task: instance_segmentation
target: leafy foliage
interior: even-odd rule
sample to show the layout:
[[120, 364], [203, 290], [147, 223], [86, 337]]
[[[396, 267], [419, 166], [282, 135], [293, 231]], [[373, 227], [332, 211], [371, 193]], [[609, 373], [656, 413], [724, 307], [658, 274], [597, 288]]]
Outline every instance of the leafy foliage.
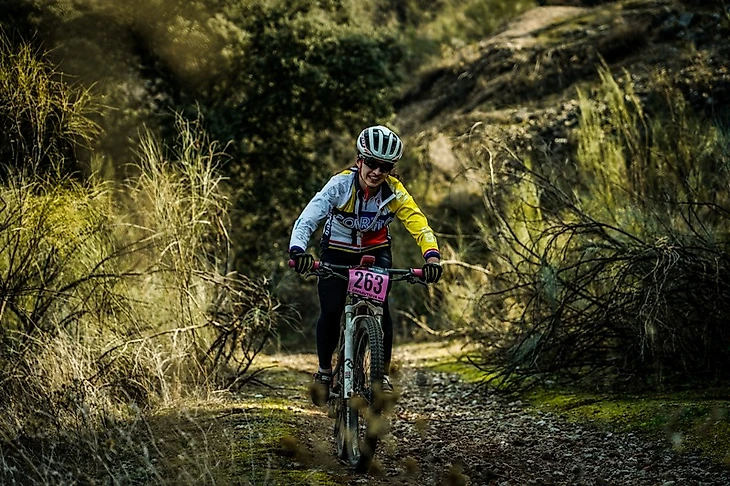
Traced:
[[391, 109], [390, 100], [401, 77], [397, 67], [404, 51], [393, 36], [369, 33], [346, 18], [332, 19], [327, 12], [306, 1], [295, 1], [269, 6], [255, 4], [242, 6], [227, 16], [247, 34], [239, 50], [246, 54], [238, 58], [225, 77], [217, 81], [214, 94], [200, 107], [212, 133], [219, 139], [234, 141], [229, 148], [233, 158], [225, 169], [234, 188], [235, 211], [233, 217], [247, 223], [237, 227], [233, 236], [239, 262], [248, 262], [253, 255], [270, 255], [271, 242], [258, 237], [267, 232], [277, 244], [283, 244], [295, 214], [335, 168], [346, 162], [334, 159], [339, 153], [336, 140], [338, 135], [389, 116]]
[[[392, 113], [392, 102], [402, 78], [400, 66], [406, 51], [394, 32], [373, 28], [356, 16], [352, 2], [297, 0], [278, 2], [248, 1], [231, 4], [203, 1], [187, 2], [169, 1], [90, 4], [78, 11], [49, 7], [41, 24], [50, 29], [62, 24], [69, 47], [61, 46], [65, 65], [82, 74], [85, 80], [100, 79], [96, 89], [122, 110], [105, 111], [103, 123], [113, 138], [139, 139], [134, 132], [144, 122], [170, 142], [175, 138], [174, 112], [190, 120], [202, 117], [204, 128], [229, 156], [221, 168], [232, 190], [234, 262], [238, 269], [269, 268], [272, 257], [279, 259], [294, 215], [332, 172], [350, 160], [353, 135], [365, 125], [385, 121]], [[113, 157], [128, 157], [128, 152], [110, 147], [119, 143], [104, 139], [101, 146]], [[267, 242], [259, 237], [264, 231], [272, 236]], [[105, 32], [98, 32], [97, 25], [107, 25]]]

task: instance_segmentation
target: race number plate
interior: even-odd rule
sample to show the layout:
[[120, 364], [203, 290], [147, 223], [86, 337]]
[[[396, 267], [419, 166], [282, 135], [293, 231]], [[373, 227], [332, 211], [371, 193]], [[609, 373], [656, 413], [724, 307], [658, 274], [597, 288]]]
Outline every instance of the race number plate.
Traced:
[[348, 292], [376, 300], [383, 303], [386, 299], [389, 277], [389, 275], [375, 272], [366, 269], [358, 268], [353, 268], [349, 272]]

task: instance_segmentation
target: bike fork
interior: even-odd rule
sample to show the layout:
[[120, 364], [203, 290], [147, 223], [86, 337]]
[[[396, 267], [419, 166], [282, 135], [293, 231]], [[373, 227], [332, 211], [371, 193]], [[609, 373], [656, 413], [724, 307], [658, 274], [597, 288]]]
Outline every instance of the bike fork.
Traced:
[[354, 365], [354, 347], [355, 331], [356, 327], [355, 322], [355, 305], [346, 305], [345, 310], [344, 343], [343, 383], [341, 391], [342, 397], [346, 400], [350, 399], [353, 393], [353, 385], [354, 379], [353, 375]]
[[344, 342], [343, 381], [341, 392], [342, 396], [345, 400], [349, 400], [352, 396], [354, 391], [355, 345], [355, 338], [359, 320], [368, 317], [375, 317], [382, 320], [382, 314], [376, 309], [374, 314], [358, 314], [357, 310], [368, 305], [361, 301], [354, 304], [347, 304], [345, 307], [345, 323], [343, 336]]

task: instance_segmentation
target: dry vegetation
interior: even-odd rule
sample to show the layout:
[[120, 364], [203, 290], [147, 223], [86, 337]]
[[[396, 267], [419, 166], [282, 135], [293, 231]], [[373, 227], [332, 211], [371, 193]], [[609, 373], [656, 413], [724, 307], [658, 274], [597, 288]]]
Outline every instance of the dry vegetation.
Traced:
[[412, 171], [432, 192], [444, 189], [432, 205], [450, 258], [441, 312], [450, 327], [472, 327], [474, 340], [485, 344], [484, 366], [501, 371], [496, 383], [509, 388], [520, 388], [562, 375], [571, 384], [582, 378], [595, 386], [624, 385], [657, 387], [726, 379], [726, 349], [730, 338], [722, 325], [727, 290], [722, 278], [727, 260], [728, 113], [724, 108], [730, 77], [723, 61], [727, 47], [721, 40], [730, 28], [724, 8], [688, 6], [675, 1], [649, 2], [624, 1], [593, 8], [557, 8], [557, 16], [536, 8], [494, 37], [461, 50], [405, 95], [402, 115], [419, 143]]
[[[115, 483], [128, 481], [130, 472], [113, 465], [125, 457], [144, 464], [144, 447], [133, 438], [136, 428], [143, 427], [148, 412], [189, 399], [208, 399], [212, 390], [239, 386], [251, 377], [249, 366], [269, 336], [276, 319], [276, 303], [259, 283], [228, 271], [227, 203], [216, 168], [220, 154], [199, 128], [179, 119], [177, 146], [164, 148], [149, 134], [142, 137], [136, 170], [137, 176], [122, 186], [92, 178], [84, 182], [63, 175], [75, 159], [64, 149], [94, 136], [95, 124], [86, 118], [87, 93], [52, 80], [55, 73], [24, 45], [15, 55], [4, 43], [0, 73], [6, 91], [26, 94], [6, 97], [0, 115], [16, 166], [6, 165], [0, 192], [0, 265], [2, 292], [0, 343], [3, 417], [0, 421], [2, 482], [57, 484], [88, 473]], [[154, 475], [154, 467], [148, 463], [145, 474]]]
[[[492, 269], [497, 288], [483, 295], [478, 307], [480, 317], [490, 314], [490, 325], [483, 327], [484, 319], [474, 321], [478, 339], [497, 344], [505, 386], [535, 385], [529, 378], [567, 377], [571, 383], [586, 377], [611, 385], [665, 386], [695, 380], [726, 380], [726, 349], [730, 339], [722, 322], [730, 309], [724, 308], [728, 290], [721, 276], [728, 262], [726, 180], [726, 133], [690, 114], [683, 96], [668, 86], [663, 93], [668, 101], [666, 119], [650, 117], [629, 84], [619, 85], [608, 70], [601, 70], [602, 88], [596, 102], [579, 92], [581, 119], [576, 135], [579, 152], [569, 172], [559, 167], [516, 159], [496, 175], [495, 188], [485, 196], [498, 223], [497, 230], [485, 227], [482, 237], [495, 256]], [[497, 189], [503, 177], [513, 188], [507, 197]]]
[[[343, 152], [345, 126], [362, 113], [348, 112], [332, 124], [317, 96], [302, 96], [304, 84], [294, 84], [290, 92], [266, 91], [270, 104], [248, 106], [253, 116], [239, 116], [238, 68], [220, 65], [211, 71], [176, 33], [189, 20], [197, 48], [208, 46], [222, 56], [233, 54], [210, 39], [257, 47], [265, 60], [280, 67], [280, 54], [266, 57], [268, 45], [251, 43], [241, 25], [270, 35], [271, 43], [290, 41], [289, 27], [316, 36], [286, 46], [293, 74], [305, 54], [357, 41], [340, 22], [357, 12], [378, 19], [375, 8], [337, 2], [287, 18], [273, 31], [242, 7], [236, 14], [253, 23], [234, 26], [200, 3], [155, 26], [173, 25], [159, 48], [129, 60], [111, 59], [103, 88], [130, 102], [103, 120], [89, 90], [61, 75], [42, 53], [19, 41], [0, 43], [0, 156], [4, 165], [0, 187], [0, 399], [0, 480], [9, 483], [63, 484], [75, 481], [152, 484], [217, 482], [216, 469], [230, 468], [258, 481], [270, 478], [269, 465], [255, 460], [257, 438], [273, 436], [292, 421], [288, 401], [251, 406], [267, 416], [228, 406], [219, 397], [258, 380], [263, 368], [253, 365], [284, 313], [268, 289], [274, 288], [310, 318], [317, 313], [300, 281], [282, 277], [281, 233], [268, 241], [252, 228], [283, 231], [288, 205], [304, 197], [305, 188], [289, 184], [284, 195], [281, 176], [300, 182], [299, 164], [261, 165], [276, 160], [313, 162], [315, 133], [327, 131], [323, 168]], [[530, 2], [463, 2], [436, 2], [431, 11], [419, 2], [399, 2], [379, 20], [402, 30], [358, 45], [376, 59], [386, 50], [392, 63], [427, 65], [424, 75], [408, 80], [394, 124], [410, 142], [401, 173], [439, 231], [447, 259], [445, 280], [436, 288], [394, 292], [402, 337], [463, 334], [482, 347], [473, 362], [496, 373], [493, 383], [513, 391], [562, 378], [604, 390], [614, 386], [663, 387], [728, 380], [730, 335], [723, 325], [728, 314], [728, 178], [730, 163], [727, 104], [730, 87], [727, 44], [730, 16], [725, 4], [630, 0], [589, 8], [533, 9], [493, 38], [472, 42], [499, 27], [491, 12], [509, 17], [528, 9]], [[102, 8], [86, 18], [56, 6], [45, 13], [84, 34], [99, 17], [129, 35], [124, 43], [154, 44], [155, 35], [126, 7]], [[346, 101], [350, 94], [333, 74], [348, 64], [328, 64], [313, 56], [311, 74]], [[200, 96], [216, 123], [160, 113], [160, 106], [192, 107]], [[231, 175], [246, 183], [227, 185], [220, 169], [229, 161], [229, 131], [245, 132]], [[109, 138], [99, 145], [101, 124], [126, 137], [135, 126], [133, 150], [107, 151]], [[280, 98], [291, 95], [289, 108], [313, 100], [311, 120], [279, 115]], [[242, 266], [264, 263], [275, 281], [233, 272]], [[392, 93], [367, 78], [357, 79], [374, 90], [381, 115]], [[232, 228], [261, 252], [235, 254]], [[220, 435], [210, 429], [219, 417], [242, 413]], [[396, 247], [398, 261], [417, 264], [412, 246]], [[136, 130], [143, 119], [164, 125], [165, 116], [175, 119], [159, 131]], [[59, 52], [68, 52], [95, 39], [76, 35]], [[246, 74], [247, 96], [278, 83], [257, 84]], [[450, 402], [456, 415], [467, 387], [444, 385], [459, 389]], [[390, 64], [376, 77], [396, 82], [397, 74]], [[275, 17], [282, 13], [264, 1], [257, 12]], [[128, 66], [138, 62], [156, 76], [150, 80]], [[421, 435], [408, 422], [402, 435], [416, 442]], [[287, 117], [301, 121], [312, 132], [292, 130]], [[430, 397], [407, 402], [413, 408], [433, 406]], [[514, 407], [498, 400], [488, 403], [510, 415]], [[247, 448], [237, 444], [239, 426], [247, 429]], [[433, 435], [427, 451], [441, 450], [440, 434]], [[181, 73], [196, 73], [192, 84], [178, 83]], [[482, 479], [509, 478], [508, 469], [493, 476], [487, 469]], [[105, 43], [83, 52], [103, 57]], [[113, 163], [116, 182], [102, 176]], [[244, 216], [231, 223], [233, 203]], [[418, 464], [433, 473], [442, 463]], [[408, 385], [417, 397], [418, 374]], [[250, 208], [267, 213], [275, 227]], [[306, 478], [327, 479], [319, 470]], [[206, 135], [216, 125], [220, 139]], [[267, 116], [281, 125], [258, 122]], [[340, 54], [321, 58], [340, 62]]]

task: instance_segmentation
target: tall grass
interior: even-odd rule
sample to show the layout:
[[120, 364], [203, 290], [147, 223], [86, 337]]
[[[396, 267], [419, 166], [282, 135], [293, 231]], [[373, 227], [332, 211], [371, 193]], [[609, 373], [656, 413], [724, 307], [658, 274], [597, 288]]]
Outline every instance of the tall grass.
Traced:
[[713, 120], [694, 114], [679, 91], [657, 74], [654, 94], [641, 98], [633, 90], [626, 72], [621, 83], [605, 68], [600, 69], [601, 86], [591, 93], [579, 93], [582, 118], [576, 134], [577, 154], [572, 164], [553, 160], [533, 161], [516, 158], [506, 165], [486, 194], [490, 213], [483, 226], [483, 240], [493, 252], [493, 290], [482, 295], [475, 315], [489, 319], [474, 321], [476, 338], [493, 346], [485, 351], [486, 360], [496, 359], [501, 384], [508, 387], [527, 386], [554, 373], [571, 380], [596, 379], [600, 383], [630, 383], [640, 386], [665, 386], [695, 380], [727, 380], [729, 335], [724, 325], [730, 288], [722, 276], [730, 267], [730, 202], [728, 198], [728, 134]]
[[[215, 151], [213, 145], [199, 145], [188, 124], [181, 122], [181, 151], [178, 159], [169, 159], [148, 136], [140, 151], [140, 176], [129, 182], [130, 204], [114, 203], [112, 186], [83, 186], [73, 181], [9, 185], [2, 193], [4, 222], [0, 234], [4, 293], [2, 325], [2, 402], [5, 413], [0, 423], [4, 445], [2, 478], [24, 482], [55, 483], [77, 474], [74, 468], [98, 468], [94, 473], [113, 477], [116, 460], [140, 461], [154, 480], [154, 465], [144, 461], [143, 443], [129, 438], [127, 428], [138, 429], [155, 410], [193, 398], [210, 399], [212, 391], [239, 385], [249, 379], [248, 368], [268, 337], [275, 318], [275, 303], [261, 285], [245, 277], [221, 273], [226, 258], [225, 203], [214, 170]], [[109, 440], [118, 445], [110, 452]]]
[[70, 87], [56, 69], [27, 43], [20, 43], [19, 48], [13, 48], [8, 38], [0, 30], [0, 123], [0, 160], [3, 171], [8, 168], [36, 173], [40, 171], [64, 175], [84, 169], [76, 157], [79, 149], [87, 148], [99, 133], [99, 127], [90, 116], [98, 110], [88, 90]]
[[[217, 146], [208, 139], [198, 125], [178, 118], [178, 141], [167, 148], [148, 133], [143, 136], [136, 163], [136, 176], [122, 185], [67, 176], [55, 168], [65, 167], [71, 152], [40, 149], [31, 138], [13, 148], [13, 161], [23, 161], [22, 168], [8, 163], [0, 188], [0, 403], [4, 412], [0, 420], [0, 483], [61, 484], [82, 480], [121, 483], [166, 481], [152, 459], [155, 440], [149, 420], [158, 410], [184, 400], [207, 399], [215, 392], [239, 386], [251, 378], [250, 365], [269, 337], [276, 315], [276, 304], [260, 282], [227, 271], [228, 243], [227, 199], [217, 172], [220, 156]], [[74, 144], [63, 125], [47, 125], [47, 119], [33, 115], [23, 122], [45, 124], [50, 141], [59, 138]], [[210, 472], [208, 460], [187, 462], [186, 481], [193, 483]], [[35, 58], [5, 54], [14, 72], [28, 72], [24, 63], [41, 66]], [[25, 96], [22, 113], [42, 113], [43, 96]], [[90, 141], [96, 132], [92, 123], [78, 136]], [[73, 115], [76, 105], [57, 106]], [[43, 129], [31, 126], [28, 133], [40, 133]], [[78, 96], [69, 87], [69, 100]], [[53, 74], [47, 65], [43, 75]]]
[[493, 34], [499, 27], [503, 27], [505, 23], [528, 9], [536, 5], [535, 0], [521, 0], [508, 2], [501, 0], [473, 0], [464, 2], [442, 2], [443, 6], [441, 11], [421, 29], [421, 34], [428, 38], [437, 40], [441, 45], [453, 48], [481, 40]]

